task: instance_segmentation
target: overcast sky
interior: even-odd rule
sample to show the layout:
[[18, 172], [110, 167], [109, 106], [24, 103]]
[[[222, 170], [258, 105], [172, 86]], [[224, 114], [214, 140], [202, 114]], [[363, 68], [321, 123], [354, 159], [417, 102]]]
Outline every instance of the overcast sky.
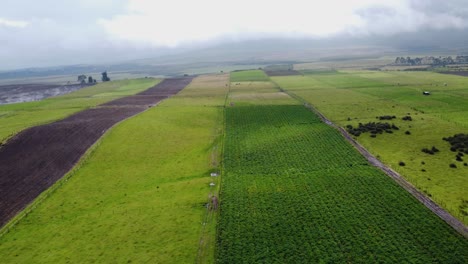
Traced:
[[189, 46], [237, 40], [256, 39], [264, 37], [317, 38], [328, 38], [341, 35], [358, 36], [387, 36], [405, 32], [418, 32], [430, 30], [461, 29], [468, 29], [468, 0], [293, 0], [283, 1], [261, 0], [196, 0], [44, 0], [0, 0], [0, 69], [114, 61], [153, 56], [169, 49], [176, 49]]

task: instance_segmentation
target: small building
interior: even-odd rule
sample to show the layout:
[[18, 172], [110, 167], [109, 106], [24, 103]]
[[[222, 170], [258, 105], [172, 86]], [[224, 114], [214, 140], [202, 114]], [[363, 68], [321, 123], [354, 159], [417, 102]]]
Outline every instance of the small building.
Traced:
[[425, 91], [424, 90], [423, 95], [430, 95], [430, 92], [429, 91]]

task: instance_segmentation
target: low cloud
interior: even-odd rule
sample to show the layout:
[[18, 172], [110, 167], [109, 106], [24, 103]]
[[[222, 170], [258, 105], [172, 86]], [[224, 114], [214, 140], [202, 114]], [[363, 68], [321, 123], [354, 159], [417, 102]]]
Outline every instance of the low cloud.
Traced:
[[433, 0], [352, 0], [344, 1], [338, 0], [316, 1], [293, 0], [277, 2], [263, 0], [253, 1], [249, 0], [227, 1], [202, 0], [196, 1], [173, 0], [162, 3], [149, 0], [129, 0], [125, 14], [121, 14], [108, 19], [100, 19], [98, 23], [105, 29], [111, 39], [162, 46], [176, 46], [185, 44], [211, 41], [222, 38], [233, 39], [255, 38], [255, 35], [273, 37], [302, 37], [323, 38], [345, 34], [362, 36], [369, 35], [388, 35], [432, 29], [463, 29], [468, 27], [468, 2], [455, 0], [442, 2]]
[[29, 25], [30, 23], [26, 21], [18, 20], [11, 20], [3, 18], [0, 17], [0, 27], [4, 27], [19, 28], [23, 28]]
[[343, 36], [366, 37], [390, 36], [411, 32], [427, 32], [433, 30], [463, 30], [468, 28], [468, 1], [462, 0], [308, 0], [273, 1], [269, 0], [200, 0], [196, 1], [182, 0], [161, 1], [147, 0], [44, 0], [40, 1], [26, 0], [17, 0], [3, 2], [0, 11], [0, 56], [2, 60], [1, 69], [11, 68], [81, 63], [109, 62], [127, 59], [148, 57], [164, 52], [169, 48], [199, 47], [209, 44], [242, 40], [255, 40], [267, 38], [300, 38], [325, 39]]

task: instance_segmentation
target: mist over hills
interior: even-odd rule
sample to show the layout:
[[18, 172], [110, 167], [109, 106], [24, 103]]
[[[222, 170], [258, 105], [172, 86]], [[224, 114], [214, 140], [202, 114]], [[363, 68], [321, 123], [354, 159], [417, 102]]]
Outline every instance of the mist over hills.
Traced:
[[342, 35], [331, 38], [263, 38], [244, 40], [222, 40], [195, 46], [186, 46], [176, 49], [164, 49], [155, 55], [146, 57], [141, 54], [135, 54], [136, 59], [124, 59], [132, 56], [127, 55], [123, 58], [118, 57], [112, 58], [113, 62], [105, 63], [71, 65], [5, 70], [0, 72], [0, 79], [3, 79], [89, 73], [94, 73], [103, 71], [135, 73], [156, 76], [163, 75], [167, 76], [178, 75], [187, 72], [197, 72], [197, 68], [207, 71], [211, 68], [221, 67], [252, 66], [275, 64], [287, 64], [318, 61], [331, 61], [355, 59], [376, 58], [384, 56], [429, 55], [435, 56], [450, 55], [468, 55], [468, 30], [449, 29], [451, 30], [430, 30], [418, 32], [409, 32], [390, 35], [372, 35], [364, 36]]

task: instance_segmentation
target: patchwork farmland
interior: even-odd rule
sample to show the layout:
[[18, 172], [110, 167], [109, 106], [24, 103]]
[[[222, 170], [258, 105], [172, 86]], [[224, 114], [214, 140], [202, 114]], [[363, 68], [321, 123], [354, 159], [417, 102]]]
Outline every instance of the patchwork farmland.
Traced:
[[[393, 133], [379, 134], [374, 138], [363, 132], [356, 140], [462, 221], [465, 208], [459, 201], [467, 200], [465, 167], [461, 166], [449, 173], [450, 180], [443, 181], [435, 169], [457, 155], [437, 142], [438, 153], [430, 156], [420, 150], [411, 152], [409, 148], [430, 147], [437, 139], [449, 146], [440, 136], [466, 132], [465, 109], [467, 79], [455, 76], [421, 73], [335, 72], [290, 71], [269, 71], [253, 70], [186, 78], [181, 83], [164, 80], [154, 88], [143, 91], [159, 81], [150, 79], [121, 99], [110, 96], [96, 108], [76, 113], [99, 103], [82, 98], [66, 101], [82, 91], [39, 102], [11, 105], [3, 109], [21, 117], [27, 111], [47, 109], [47, 105], [62, 105], [75, 102], [79, 109], [50, 108], [50, 117], [24, 118], [23, 122], [5, 131], [3, 152], [23, 134], [44, 127], [89, 120], [87, 113], [111, 111], [127, 113], [130, 109], [147, 110], [112, 127], [84, 156], [74, 169], [53, 185], [68, 169], [57, 175], [38, 199], [4, 226], [0, 233], [0, 254], [4, 263], [56, 262], [239, 263], [465, 263], [468, 258], [468, 240], [428, 209], [389, 177], [373, 166], [332, 127], [322, 122], [317, 115], [303, 105], [311, 105], [340, 127], [375, 121], [380, 116], [397, 116], [391, 121], [400, 128]], [[431, 178], [431, 188], [413, 179], [420, 156], [426, 163], [424, 177]], [[430, 89], [434, 97], [421, 97], [420, 91]], [[113, 122], [106, 129], [125, 118], [112, 114]], [[41, 148], [46, 150], [57, 141], [52, 140]], [[83, 151], [75, 157], [69, 168], [83, 155]], [[58, 120], [48, 125], [22, 129]], [[155, 107], [147, 108], [162, 99], [166, 99]], [[424, 133], [428, 129], [430, 123], [431, 137]], [[12, 123], [1, 116], [0, 122]], [[31, 146], [26, 153], [37, 151]], [[92, 143], [80, 147], [86, 150]], [[402, 119], [411, 115], [412, 121]]]
[[[449, 143], [443, 139], [462, 133], [468, 134], [468, 78], [427, 72], [384, 72], [351, 71], [347, 72], [312, 72], [300, 77], [271, 77], [274, 82], [289, 93], [312, 105], [334, 123], [346, 129], [350, 126], [357, 128], [359, 124], [380, 123], [394, 124], [399, 130], [373, 134], [369, 131], [354, 138], [374, 155], [392, 169], [398, 172], [415, 186], [465, 224], [468, 224], [468, 205], [467, 201], [468, 169], [463, 158], [456, 160], [457, 152], [453, 152]], [[430, 154], [422, 150], [434, 148], [440, 152]], [[379, 120], [385, 116], [396, 117], [389, 120]], [[432, 95], [424, 96], [423, 91], [430, 91]], [[449, 164], [455, 164], [457, 168], [451, 168]]]
[[[224, 175], [222, 179], [221, 200], [216, 259], [218, 263], [306, 263], [381, 262], [385, 263], [406, 262], [424, 263], [433, 262], [464, 262], [466, 258], [467, 241], [379, 170], [369, 165], [365, 159], [345, 141], [337, 131], [320, 121], [318, 117], [301, 105], [284, 105], [282, 99], [265, 106], [260, 102], [256, 105], [251, 95], [248, 100], [244, 100], [226, 108], [226, 139], [224, 157]], [[239, 88], [231, 88], [230, 96], [238, 93]], [[271, 88], [270, 93], [279, 93], [278, 89]], [[249, 82], [250, 87], [256, 87], [256, 82]], [[265, 89], [261, 88], [259, 92], [265, 93]], [[234, 95], [231, 100], [240, 97]], [[265, 83], [258, 83], [263, 88]]]
[[[37, 196], [51, 186], [75, 165], [79, 159], [110, 127], [119, 122], [142, 111], [184, 88], [191, 81], [190, 77], [182, 79], [167, 79], [156, 86], [136, 95], [115, 100], [102, 105], [103, 107], [85, 110], [62, 120], [50, 124], [34, 127], [26, 130], [13, 137], [0, 150], [0, 161], [1, 181], [0, 197], [2, 201], [0, 205], [0, 226], [4, 225], [7, 221], [33, 201]], [[127, 107], [116, 107], [122, 105]]]

